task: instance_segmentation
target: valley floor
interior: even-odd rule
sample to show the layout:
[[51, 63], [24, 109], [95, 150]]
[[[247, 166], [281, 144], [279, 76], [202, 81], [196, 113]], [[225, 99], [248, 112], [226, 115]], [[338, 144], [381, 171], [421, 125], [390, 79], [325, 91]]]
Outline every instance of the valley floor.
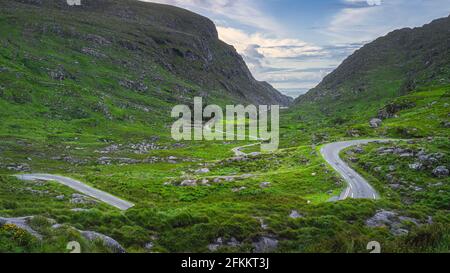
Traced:
[[[0, 252], [67, 252], [67, 242], [79, 241], [84, 252], [239, 252], [367, 252], [367, 242], [379, 241], [384, 252], [448, 252], [450, 243], [450, 182], [448, 177], [449, 151], [448, 131], [440, 129], [440, 121], [430, 123], [432, 127], [419, 121], [419, 115], [444, 112], [448, 98], [441, 89], [424, 97], [416, 92], [417, 107], [399, 112], [400, 118], [384, 120], [382, 127], [375, 129], [369, 128], [367, 116], [359, 124], [336, 127], [306, 120], [296, 123], [296, 113], [283, 113], [281, 135], [282, 149], [275, 153], [259, 153], [258, 146], [249, 146], [250, 142], [172, 142], [162, 133], [142, 138], [132, 135], [128, 138], [104, 142], [93, 141], [90, 134], [68, 133], [62, 138], [46, 139], [17, 137], [11, 133], [3, 135], [0, 144]], [[347, 184], [322, 157], [321, 150], [324, 144], [343, 140], [381, 138], [411, 139], [407, 141], [383, 143], [355, 143], [360, 145], [344, 149], [339, 156], [371, 184], [380, 199], [348, 199], [337, 202], [328, 201], [346, 191]], [[134, 204], [130, 209], [123, 211], [55, 182], [41, 180], [25, 181], [13, 177], [19, 173], [48, 173], [69, 177]], [[23, 227], [32, 229], [38, 236], [23, 231]]]

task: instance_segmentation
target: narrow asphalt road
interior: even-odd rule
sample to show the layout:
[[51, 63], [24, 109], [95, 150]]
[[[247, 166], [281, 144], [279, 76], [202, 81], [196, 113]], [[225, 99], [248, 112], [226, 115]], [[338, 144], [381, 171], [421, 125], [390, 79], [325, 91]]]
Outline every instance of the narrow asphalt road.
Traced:
[[[260, 142], [256, 142], [258, 143], [255, 143], [243, 146], [237, 147], [232, 149], [232, 152], [238, 157], [245, 156], [248, 155], [244, 152], [242, 152], [242, 149], [259, 145], [262, 143]], [[215, 128], [215, 132], [221, 133], [226, 135], [227, 136], [232, 135], [230, 136], [237, 137], [242, 136], [247, 138], [247, 137], [253, 140], [257, 141], [261, 141], [264, 139], [253, 136], [249, 136], [236, 134], [230, 134], [221, 130], [217, 128]], [[213, 119], [209, 121], [202, 127], [207, 127], [210, 131], [211, 129], [211, 125], [214, 124], [215, 120], [216, 119]]]
[[24, 174], [22, 175], [16, 175], [17, 178], [23, 180], [34, 180], [55, 181], [59, 183], [69, 187], [79, 192], [108, 204], [117, 208], [124, 211], [134, 206], [132, 203], [125, 201], [105, 192], [98, 190], [83, 183], [79, 181], [66, 177], [48, 174]]
[[372, 139], [374, 140], [355, 140], [333, 143], [325, 145], [321, 150], [321, 153], [325, 160], [344, 178], [348, 185], [345, 191], [340, 196], [337, 200], [344, 200], [348, 198], [363, 199], [380, 199], [379, 195], [373, 187], [360, 175], [356, 171], [352, 169], [341, 159], [339, 155], [341, 151], [347, 148], [358, 145], [371, 143], [372, 142], [389, 142], [394, 140]]

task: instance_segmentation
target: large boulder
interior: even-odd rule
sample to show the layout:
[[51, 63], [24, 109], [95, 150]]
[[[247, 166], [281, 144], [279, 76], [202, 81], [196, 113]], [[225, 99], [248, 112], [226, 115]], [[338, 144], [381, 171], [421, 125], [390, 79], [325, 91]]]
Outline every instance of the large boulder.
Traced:
[[369, 123], [372, 128], [377, 128], [381, 127], [382, 123], [382, 120], [377, 118], [372, 118], [374, 119], [371, 119]]
[[28, 222], [33, 219], [33, 215], [28, 217], [10, 218], [4, 218], [0, 217], [0, 227], [7, 224], [13, 225], [29, 233], [33, 236], [38, 239], [42, 239], [42, 235], [41, 235], [33, 229], [31, 227]]
[[254, 253], [266, 253], [275, 251], [277, 249], [279, 241], [277, 239], [270, 237], [266, 237], [264, 236], [259, 238], [252, 244], [254, 249], [253, 250]]
[[433, 170], [433, 175], [437, 177], [445, 177], [449, 176], [449, 170], [444, 166], [441, 166], [437, 167], [437, 168]]
[[85, 238], [90, 241], [101, 241], [105, 247], [106, 247], [115, 253], [124, 253], [126, 252], [124, 248], [116, 241], [110, 237], [96, 232], [90, 231], [80, 231], [81, 235]]

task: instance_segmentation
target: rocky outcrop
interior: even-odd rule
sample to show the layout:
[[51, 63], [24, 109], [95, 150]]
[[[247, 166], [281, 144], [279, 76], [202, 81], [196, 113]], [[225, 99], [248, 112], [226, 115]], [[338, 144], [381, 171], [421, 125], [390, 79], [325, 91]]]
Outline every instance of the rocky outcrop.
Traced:
[[413, 224], [419, 227], [420, 223], [419, 220], [413, 218], [402, 216], [396, 212], [384, 210], [379, 210], [375, 215], [367, 220], [366, 223], [367, 226], [373, 228], [388, 228], [392, 234], [396, 236], [400, 236], [405, 235], [409, 233], [408, 227], [408, 223]]
[[10, 218], [4, 218], [0, 217], [0, 227], [1, 227], [6, 224], [9, 224], [17, 226], [17, 227], [26, 231], [36, 238], [41, 240], [43, 237], [29, 225], [29, 221], [33, 219], [33, 215], [28, 217]]
[[398, 112], [415, 107], [416, 105], [415, 103], [408, 101], [399, 101], [397, 102], [393, 102], [389, 104], [388, 104], [378, 112], [378, 118], [382, 120], [396, 117]]
[[90, 241], [101, 241], [104, 245], [106, 247], [115, 253], [124, 253], [126, 252], [124, 248], [115, 240], [108, 236], [104, 235], [103, 234], [91, 231], [80, 231], [81, 235], [85, 238]]

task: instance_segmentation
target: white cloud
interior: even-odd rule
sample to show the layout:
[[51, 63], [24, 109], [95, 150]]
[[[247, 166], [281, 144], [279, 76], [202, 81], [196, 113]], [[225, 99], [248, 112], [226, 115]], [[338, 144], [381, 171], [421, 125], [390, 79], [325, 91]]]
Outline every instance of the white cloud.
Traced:
[[[247, 33], [239, 29], [228, 27], [220, 27], [219, 25], [218, 30], [220, 39], [234, 46], [240, 54], [245, 55], [249, 46], [252, 46], [252, 49], [257, 51], [262, 57], [273, 58], [293, 58], [305, 56], [320, 56], [325, 54], [324, 50], [320, 47], [305, 42], [298, 39], [270, 37], [266, 34], [258, 32], [252, 33]], [[258, 45], [256, 47], [252, 45]]]
[[340, 10], [331, 20], [325, 32], [332, 40], [335, 43], [367, 42], [384, 35], [393, 30], [406, 27], [417, 27], [429, 22], [440, 17], [448, 16], [450, 9], [450, 0], [385, 0], [381, 1], [373, 0], [345, 0], [344, 2], [350, 4], [360, 4], [366, 2], [365, 6], [346, 7]]
[[333, 56], [328, 50], [316, 45], [294, 38], [281, 38], [260, 32], [248, 33], [240, 29], [218, 26], [219, 38], [229, 44], [234, 45], [236, 49], [243, 57], [254, 75], [257, 79], [269, 82], [276, 88], [283, 90], [289, 90], [289, 94], [297, 94], [304, 93], [305, 90], [313, 87], [322, 80], [324, 76], [332, 70], [331, 66], [336, 66], [338, 62], [333, 61]]
[[282, 29], [273, 17], [263, 12], [261, 8], [258, 5], [258, 1], [252, 0], [142, 0], [140, 1], [160, 3], [172, 5], [185, 8], [205, 15], [213, 15], [213, 18], [216, 23], [226, 24], [232, 21], [232, 22], [260, 29], [273, 30]]
[[382, 0], [344, 0], [345, 3], [352, 4], [366, 4], [370, 6], [378, 6], [382, 4]]

